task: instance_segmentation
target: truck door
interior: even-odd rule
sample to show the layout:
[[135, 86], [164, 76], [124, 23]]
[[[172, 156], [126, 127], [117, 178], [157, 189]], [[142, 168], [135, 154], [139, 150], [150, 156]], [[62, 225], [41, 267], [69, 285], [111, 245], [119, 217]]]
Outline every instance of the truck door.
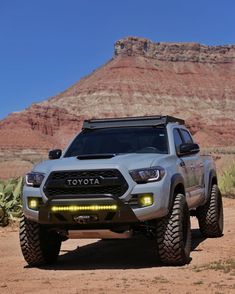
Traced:
[[[191, 156], [184, 156], [182, 157], [178, 157], [177, 168], [180, 174], [182, 174], [182, 175], [184, 179], [186, 192], [188, 194], [192, 188], [195, 184], [195, 180], [194, 171], [192, 173], [192, 164], [193, 164]], [[184, 143], [182, 136], [179, 129], [177, 128], [176, 127], [173, 131], [174, 140], [176, 151], [176, 153], [180, 146], [183, 142]]]
[[[192, 171], [194, 174], [194, 189], [199, 191], [199, 193], [201, 192], [200, 189], [203, 189], [204, 185], [204, 174], [203, 176], [204, 170], [203, 161], [199, 153], [196, 154], [192, 155], [191, 156], [191, 165]], [[187, 130], [181, 128], [180, 130], [182, 135], [182, 137], [185, 143], [193, 143], [193, 140], [190, 134]]]

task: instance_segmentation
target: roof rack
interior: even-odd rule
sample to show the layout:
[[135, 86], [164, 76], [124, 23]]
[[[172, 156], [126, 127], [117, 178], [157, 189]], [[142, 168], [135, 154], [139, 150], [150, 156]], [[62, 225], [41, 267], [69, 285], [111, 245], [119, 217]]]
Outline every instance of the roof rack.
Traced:
[[130, 117], [114, 118], [98, 119], [94, 119], [86, 120], [84, 121], [82, 129], [95, 129], [108, 128], [129, 127], [148, 126], [167, 125], [168, 123], [172, 123], [185, 124], [184, 120], [171, 116], [145, 116], [141, 117]]

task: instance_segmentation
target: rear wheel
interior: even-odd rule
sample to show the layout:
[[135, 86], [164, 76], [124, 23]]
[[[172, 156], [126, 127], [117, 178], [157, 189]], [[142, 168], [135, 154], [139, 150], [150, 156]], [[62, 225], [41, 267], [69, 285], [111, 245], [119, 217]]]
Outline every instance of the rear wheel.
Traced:
[[157, 229], [157, 238], [158, 252], [161, 262], [168, 265], [182, 265], [188, 263], [190, 259], [191, 241], [190, 216], [188, 208], [184, 194], [177, 194], [174, 201], [173, 206], [169, 214], [158, 222]]
[[212, 187], [210, 197], [206, 204], [202, 206], [197, 209], [197, 214], [200, 230], [203, 236], [208, 237], [218, 237], [222, 236], [223, 232], [223, 210], [222, 197], [219, 189], [217, 185], [215, 183]]
[[44, 227], [37, 223], [33, 222], [23, 216], [20, 222], [20, 233], [19, 231], [20, 238], [20, 242], [22, 253], [27, 263], [31, 266], [38, 266], [44, 264], [50, 264], [56, 261], [59, 254], [60, 249], [61, 245], [61, 241], [59, 236], [56, 232], [52, 231], [48, 231], [48, 229]]

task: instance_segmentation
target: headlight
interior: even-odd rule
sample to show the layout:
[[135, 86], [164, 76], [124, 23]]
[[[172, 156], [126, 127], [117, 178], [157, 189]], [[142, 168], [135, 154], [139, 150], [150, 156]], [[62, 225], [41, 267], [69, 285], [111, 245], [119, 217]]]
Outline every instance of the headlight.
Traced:
[[163, 177], [165, 173], [165, 170], [161, 167], [154, 167], [150, 168], [147, 168], [135, 170], [133, 170], [129, 172], [133, 180], [138, 183], [144, 183], [156, 181], [160, 181]]
[[44, 174], [36, 172], [31, 172], [27, 174], [26, 174], [25, 178], [25, 182], [27, 186], [40, 187], [41, 184], [44, 178]]

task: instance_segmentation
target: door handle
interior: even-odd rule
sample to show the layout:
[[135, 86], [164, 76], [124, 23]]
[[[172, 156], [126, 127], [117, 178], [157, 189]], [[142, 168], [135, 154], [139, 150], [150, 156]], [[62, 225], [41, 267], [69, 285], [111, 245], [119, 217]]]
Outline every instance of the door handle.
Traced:
[[192, 163], [191, 165], [191, 168], [192, 170], [196, 168], [195, 167]]
[[185, 167], [185, 164], [183, 160], [180, 162], [180, 166], [182, 167]]

